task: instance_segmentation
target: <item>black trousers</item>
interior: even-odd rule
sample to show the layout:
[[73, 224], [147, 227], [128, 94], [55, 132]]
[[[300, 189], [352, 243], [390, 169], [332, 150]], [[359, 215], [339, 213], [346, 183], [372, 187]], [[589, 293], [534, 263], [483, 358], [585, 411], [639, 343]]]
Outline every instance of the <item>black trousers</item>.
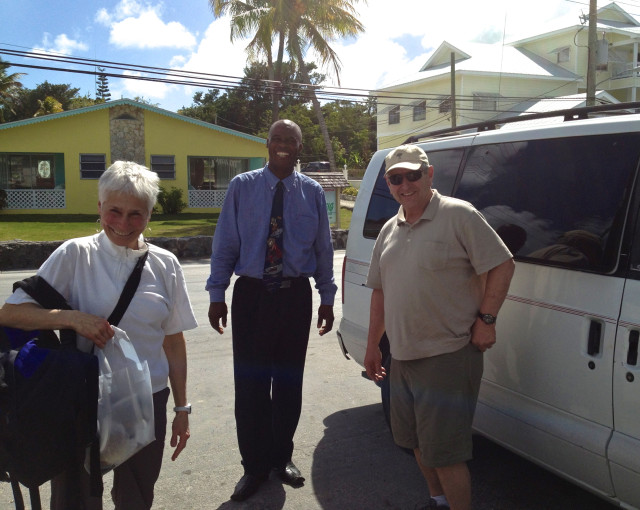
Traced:
[[291, 458], [293, 450], [293, 439], [301, 413], [303, 374], [312, 316], [312, 300], [311, 287], [308, 278], [291, 279], [289, 288], [282, 288], [272, 294], [265, 290], [261, 281], [241, 276], [234, 285], [231, 313], [234, 362], [235, 402], [235, 414], [239, 447], [245, 472], [254, 475], [267, 474], [271, 468], [282, 468]]

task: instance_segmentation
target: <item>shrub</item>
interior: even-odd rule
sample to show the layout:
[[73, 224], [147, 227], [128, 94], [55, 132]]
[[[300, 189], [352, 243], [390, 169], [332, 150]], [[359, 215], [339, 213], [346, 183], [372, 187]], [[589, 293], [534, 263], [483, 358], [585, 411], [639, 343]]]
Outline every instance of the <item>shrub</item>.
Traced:
[[356, 197], [358, 194], [358, 189], [354, 187], [348, 187], [342, 190], [342, 194], [345, 195]]
[[7, 194], [5, 190], [1, 189], [0, 190], [0, 210], [5, 209], [8, 205]]
[[182, 200], [183, 190], [172, 186], [171, 191], [167, 191], [162, 187], [158, 195], [158, 204], [160, 205], [163, 214], [179, 214], [188, 204]]

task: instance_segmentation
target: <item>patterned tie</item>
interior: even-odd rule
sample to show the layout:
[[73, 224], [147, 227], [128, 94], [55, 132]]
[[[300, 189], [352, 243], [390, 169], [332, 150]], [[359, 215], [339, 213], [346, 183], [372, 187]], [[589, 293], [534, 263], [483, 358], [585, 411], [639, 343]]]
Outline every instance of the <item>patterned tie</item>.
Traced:
[[283, 228], [283, 194], [284, 186], [281, 180], [276, 184], [276, 190], [273, 198], [266, 253], [263, 281], [268, 291], [272, 293], [279, 289], [281, 284], [282, 278]]

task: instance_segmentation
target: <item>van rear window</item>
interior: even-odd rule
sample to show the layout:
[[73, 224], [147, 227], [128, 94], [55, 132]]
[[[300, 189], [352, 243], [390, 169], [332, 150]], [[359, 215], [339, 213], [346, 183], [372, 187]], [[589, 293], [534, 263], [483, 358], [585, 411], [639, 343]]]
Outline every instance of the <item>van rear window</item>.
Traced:
[[525, 141], [476, 146], [470, 149], [463, 175], [454, 196], [472, 202], [503, 239], [518, 260], [605, 272], [615, 271], [620, 249], [622, 231], [630, 189], [640, 156], [640, 133], [623, 134]]

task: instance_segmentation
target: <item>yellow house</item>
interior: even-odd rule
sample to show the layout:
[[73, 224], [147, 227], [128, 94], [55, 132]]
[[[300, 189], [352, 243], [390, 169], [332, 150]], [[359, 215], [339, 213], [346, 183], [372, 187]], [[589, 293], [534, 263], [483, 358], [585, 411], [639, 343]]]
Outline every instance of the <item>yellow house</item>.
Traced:
[[[390, 83], [373, 93], [378, 99], [377, 131], [379, 148], [393, 147], [403, 143], [410, 136], [445, 128], [456, 127], [532, 111], [532, 103], [538, 102], [537, 108], [548, 111], [541, 101], [556, 103], [558, 98], [585, 94], [587, 86], [588, 44], [588, 16], [580, 24], [576, 16], [576, 24], [545, 32], [507, 44], [491, 44], [467, 43], [455, 45], [445, 41], [431, 53], [428, 60], [419, 71], [397, 83]], [[596, 88], [609, 94], [599, 96], [603, 101], [626, 102], [639, 100], [640, 80], [639, 22], [614, 2], [597, 10]]]
[[221, 208], [229, 181], [237, 174], [264, 166], [267, 158], [266, 140], [180, 115], [152, 106], [125, 99], [121, 99], [93, 106], [0, 125], [0, 188], [7, 192], [8, 207], [0, 213], [93, 214], [97, 209], [97, 179], [110, 164], [118, 160], [136, 161], [157, 172], [161, 180], [161, 186], [168, 191], [174, 187], [184, 190], [183, 197], [188, 205], [184, 212], [207, 212], [214, 208]]

